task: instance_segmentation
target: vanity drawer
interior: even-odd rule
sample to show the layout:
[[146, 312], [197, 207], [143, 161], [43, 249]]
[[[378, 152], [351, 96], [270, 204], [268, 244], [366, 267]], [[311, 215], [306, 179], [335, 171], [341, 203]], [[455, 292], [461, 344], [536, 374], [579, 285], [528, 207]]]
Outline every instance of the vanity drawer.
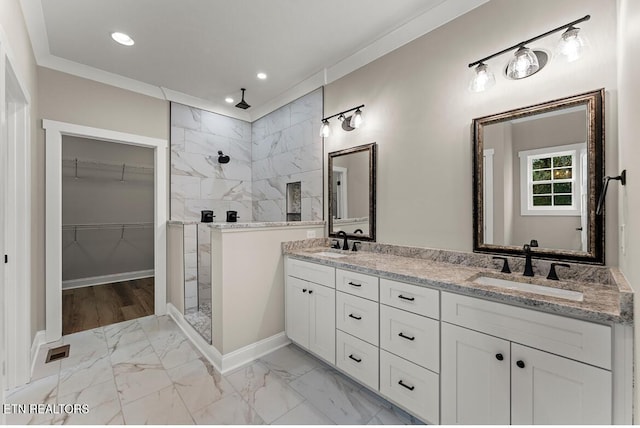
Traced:
[[380, 302], [386, 305], [391, 306], [421, 315], [437, 319], [440, 317], [439, 304], [439, 291], [432, 289], [381, 278], [380, 281]]
[[426, 423], [439, 424], [439, 376], [432, 372], [385, 351], [380, 349], [380, 392], [408, 410], [414, 413]]
[[433, 371], [439, 372], [439, 322], [435, 320], [383, 305], [380, 305], [380, 347], [392, 353]]
[[360, 273], [348, 271], [340, 269], [336, 269], [336, 288], [341, 291], [378, 302], [378, 277], [368, 275]]
[[287, 275], [318, 284], [333, 288], [335, 288], [335, 268], [318, 264], [303, 261], [295, 259], [287, 258]]
[[378, 348], [357, 338], [338, 330], [336, 333], [336, 365], [359, 381], [373, 389], [378, 391], [379, 350]]
[[372, 344], [377, 346], [379, 342], [378, 328], [379, 322], [379, 307], [378, 303], [344, 293], [338, 291], [336, 302], [336, 327], [348, 333]]
[[454, 324], [492, 335], [535, 348], [611, 370], [611, 353], [612, 339], [610, 326], [575, 319], [466, 296], [442, 292], [442, 320]]

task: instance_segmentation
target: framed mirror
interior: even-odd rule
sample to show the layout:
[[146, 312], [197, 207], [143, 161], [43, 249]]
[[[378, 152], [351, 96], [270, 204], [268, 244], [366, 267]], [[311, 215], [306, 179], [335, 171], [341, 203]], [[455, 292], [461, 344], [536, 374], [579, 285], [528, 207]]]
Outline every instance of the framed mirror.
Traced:
[[604, 215], [596, 215], [596, 202], [601, 190], [604, 172], [604, 132], [603, 111], [604, 89], [475, 119], [473, 123], [474, 171], [474, 252], [522, 254], [523, 244], [530, 244], [536, 258], [576, 261], [597, 264], [605, 264], [605, 244]]
[[350, 237], [360, 240], [375, 241], [376, 185], [376, 142], [364, 145], [329, 153], [328, 166], [328, 207], [329, 213], [328, 228], [330, 237], [336, 237], [338, 232], [343, 231]]

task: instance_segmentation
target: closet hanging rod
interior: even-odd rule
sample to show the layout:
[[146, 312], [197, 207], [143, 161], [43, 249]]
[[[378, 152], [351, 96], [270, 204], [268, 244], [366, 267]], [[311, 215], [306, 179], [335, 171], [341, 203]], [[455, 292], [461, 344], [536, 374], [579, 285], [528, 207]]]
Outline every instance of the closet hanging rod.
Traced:
[[107, 223], [99, 224], [101, 223], [89, 224], [66, 224], [62, 226], [62, 230], [85, 230], [110, 229], [119, 230], [124, 228], [128, 229], [141, 228], [154, 228], [154, 222], [142, 222], [140, 223]]
[[71, 159], [62, 159], [63, 164], [66, 164], [75, 168], [76, 177], [77, 175], [77, 170], [78, 166], [93, 167], [106, 167], [122, 169], [125, 165], [127, 169], [133, 169], [147, 171], [152, 173], [154, 169], [153, 166], [147, 165], [137, 164], [121, 163], [100, 161], [88, 160], [84, 160], [76, 158]]

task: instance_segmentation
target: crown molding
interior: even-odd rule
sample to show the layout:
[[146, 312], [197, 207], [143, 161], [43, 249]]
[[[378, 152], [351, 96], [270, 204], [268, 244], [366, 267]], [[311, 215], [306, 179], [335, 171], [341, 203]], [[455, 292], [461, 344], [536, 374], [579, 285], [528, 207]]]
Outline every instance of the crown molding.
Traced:
[[437, 28], [489, 1], [490, 0], [444, 0], [436, 6], [377, 39], [368, 45], [333, 65], [323, 69], [288, 89], [260, 106], [255, 106], [251, 112], [234, 110], [227, 105], [200, 98], [167, 88], [160, 87], [55, 56], [51, 54], [41, 0], [20, 0], [21, 6], [37, 64], [42, 67], [48, 68], [152, 97], [177, 102], [246, 121], [252, 122], [304, 95], [322, 86], [330, 83], [350, 73]]

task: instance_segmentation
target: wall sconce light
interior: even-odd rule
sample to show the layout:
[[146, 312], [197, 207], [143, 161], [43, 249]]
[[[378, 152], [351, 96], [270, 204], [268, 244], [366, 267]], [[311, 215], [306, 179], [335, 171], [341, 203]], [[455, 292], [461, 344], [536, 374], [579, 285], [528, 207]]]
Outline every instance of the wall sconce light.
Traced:
[[[346, 131], [351, 131], [360, 127], [363, 121], [361, 108], [365, 107], [363, 103], [362, 105], [355, 107], [349, 109], [324, 118], [322, 120], [322, 125], [320, 131], [320, 137], [326, 138], [330, 135], [330, 131], [329, 120], [337, 116], [341, 124], [342, 129]], [[345, 114], [352, 112], [352, 111], [356, 111], [350, 116], [345, 116]]]
[[469, 85], [469, 90], [473, 92], [482, 92], [495, 84], [495, 76], [488, 68], [486, 61], [503, 54], [515, 50], [514, 57], [510, 60], [506, 69], [506, 76], [514, 80], [526, 78], [540, 71], [548, 62], [548, 55], [543, 51], [529, 49], [526, 45], [562, 30], [566, 30], [562, 35], [556, 50], [559, 55], [563, 56], [570, 62], [579, 58], [585, 50], [586, 44], [579, 34], [579, 29], [574, 25], [590, 20], [590, 14], [581, 18], [514, 45], [510, 47], [469, 64], [469, 68], [475, 67], [475, 73]]

